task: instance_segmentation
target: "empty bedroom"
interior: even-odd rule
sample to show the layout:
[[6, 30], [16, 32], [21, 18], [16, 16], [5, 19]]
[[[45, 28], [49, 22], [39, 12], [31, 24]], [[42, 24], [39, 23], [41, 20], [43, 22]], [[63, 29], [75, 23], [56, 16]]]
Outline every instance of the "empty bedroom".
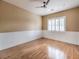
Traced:
[[79, 59], [79, 0], [0, 0], [0, 59]]

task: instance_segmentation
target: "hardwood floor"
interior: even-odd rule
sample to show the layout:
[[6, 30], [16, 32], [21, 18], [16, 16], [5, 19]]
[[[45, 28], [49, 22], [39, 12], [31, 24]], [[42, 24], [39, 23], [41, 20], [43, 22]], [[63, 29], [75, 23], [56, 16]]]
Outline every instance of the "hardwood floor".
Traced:
[[53, 40], [49, 39], [48, 39], [42, 38], [44, 39], [40, 39], [32, 41], [28, 43], [23, 44], [15, 47], [11, 48], [1, 51], [0, 52], [0, 59], [79, 59], [79, 46], [77, 45], [69, 44], [58, 41]]

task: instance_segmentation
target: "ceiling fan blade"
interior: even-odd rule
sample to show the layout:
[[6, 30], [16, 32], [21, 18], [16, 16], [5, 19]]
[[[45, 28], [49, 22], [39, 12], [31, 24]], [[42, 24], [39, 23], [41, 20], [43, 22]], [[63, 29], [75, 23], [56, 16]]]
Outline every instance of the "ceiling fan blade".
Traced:
[[44, 7], [45, 6], [40, 6], [35, 8], [48, 8], [46, 6]]
[[45, 8], [42, 6], [38, 6], [40, 7], [35, 7], [38, 8]]
[[46, 5], [51, 1], [49, 0], [47, 0]]

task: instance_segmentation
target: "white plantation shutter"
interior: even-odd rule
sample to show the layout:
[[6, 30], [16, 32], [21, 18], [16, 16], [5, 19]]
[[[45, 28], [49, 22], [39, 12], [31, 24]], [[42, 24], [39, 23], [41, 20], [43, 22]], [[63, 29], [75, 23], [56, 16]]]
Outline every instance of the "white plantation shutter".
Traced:
[[52, 22], [51, 21], [53, 20], [48, 20], [48, 30], [51, 31], [52, 29], [52, 25], [51, 27]]
[[56, 26], [56, 31], [60, 31], [60, 20], [58, 19], [56, 19], [56, 24], [55, 28]]
[[65, 18], [63, 17], [64, 18], [60, 18], [60, 31], [65, 31]]
[[55, 20], [53, 18], [52, 23], [52, 31], [55, 31]]
[[66, 17], [64, 15], [63, 17], [59, 17], [48, 20], [48, 30], [51, 31], [65, 31], [66, 30], [65, 25], [66, 27]]

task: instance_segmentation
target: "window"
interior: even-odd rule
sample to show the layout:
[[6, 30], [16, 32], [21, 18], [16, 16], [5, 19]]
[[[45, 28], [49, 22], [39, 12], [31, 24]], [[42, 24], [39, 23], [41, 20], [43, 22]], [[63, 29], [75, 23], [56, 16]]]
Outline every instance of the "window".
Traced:
[[65, 31], [66, 29], [65, 25], [67, 24], [65, 23], [66, 21], [65, 22], [66, 18], [65, 16], [62, 17], [58, 17], [51, 19], [48, 20], [48, 30], [51, 31]]

